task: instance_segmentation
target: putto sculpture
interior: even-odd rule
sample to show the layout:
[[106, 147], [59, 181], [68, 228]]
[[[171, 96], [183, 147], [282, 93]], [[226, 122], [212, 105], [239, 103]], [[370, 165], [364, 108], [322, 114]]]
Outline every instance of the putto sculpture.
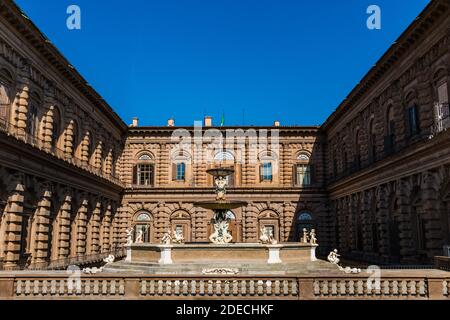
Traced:
[[180, 229], [178, 229], [173, 232], [173, 236], [172, 239], [173, 243], [180, 244], [184, 243], [185, 239], [184, 240], [183, 231]]
[[169, 229], [163, 236], [161, 240], [161, 244], [166, 245], [170, 245], [172, 240], [172, 237]]
[[329, 262], [336, 265], [339, 269], [339, 270], [344, 272], [347, 274], [354, 274], [361, 273], [361, 269], [359, 268], [343, 267], [340, 265], [339, 264], [340, 260], [339, 258], [340, 256], [337, 249], [334, 249], [334, 250], [330, 252], [327, 258]]
[[309, 243], [313, 245], [317, 245], [317, 241], [315, 229], [312, 229], [309, 235], [309, 241], [310, 241]]
[[262, 244], [270, 244], [274, 245], [278, 243], [276, 239], [275, 239], [271, 230], [271, 229], [265, 227], [261, 227], [260, 231], [261, 237], [260, 235], [260, 240]]
[[132, 244], [133, 244], [133, 229], [129, 228], [131, 229], [126, 229], [127, 240], [126, 245], [128, 245], [128, 246]]
[[140, 244], [142, 244], [144, 242], [143, 239], [144, 234], [142, 230], [139, 230], [136, 237], [135, 243]]
[[309, 243], [309, 238], [308, 231], [305, 227], [303, 230], [302, 242], [305, 243]]

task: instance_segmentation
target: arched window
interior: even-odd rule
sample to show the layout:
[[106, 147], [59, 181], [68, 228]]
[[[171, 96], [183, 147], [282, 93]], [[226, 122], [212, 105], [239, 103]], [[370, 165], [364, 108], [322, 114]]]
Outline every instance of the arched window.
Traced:
[[154, 168], [154, 163], [152, 157], [148, 154], [142, 154], [138, 159], [137, 163], [134, 168], [133, 177], [133, 183], [142, 186], [154, 186], [154, 179], [155, 175]]
[[407, 115], [407, 126], [408, 134], [410, 137], [419, 134], [420, 129], [419, 120], [419, 109], [417, 105], [417, 101], [415, 92], [411, 92], [411, 93], [407, 95], [406, 99]]
[[371, 119], [369, 125], [369, 162], [372, 163], [376, 160], [376, 145], [375, 126], [375, 120], [373, 119]]
[[149, 243], [152, 241], [153, 223], [153, 218], [151, 214], [147, 212], [138, 212], [140, 213], [136, 214], [133, 222], [134, 238], [135, 242], [136, 240], [141, 233], [142, 235], [142, 243]]
[[296, 225], [296, 241], [300, 241], [303, 235], [304, 229], [308, 230], [306, 231], [310, 233], [312, 229], [315, 229], [315, 223], [313, 219], [313, 215], [308, 211], [301, 211], [297, 213]]
[[386, 124], [387, 130], [386, 128], [387, 135], [385, 138], [385, 151], [388, 155], [394, 151], [395, 141], [395, 131], [394, 110], [394, 106], [390, 105], [387, 110], [387, 119]]
[[53, 111], [53, 126], [52, 135], [51, 137], [52, 141], [51, 143], [53, 147], [59, 147], [59, 140], [61, 132], [60, 133], [60, 128], [61, 118], [59, 110], [56, 107]]
[[260, 165], [260, 181], [263, 182], [269, 182], [273, 181], [273, 168], [277, 157], [275, 153], [271, 151], [266, 151], [262, 153], [261, 153], [259, 157]]
[[222, 151], [217, 153], [214, 158], [215, 161], [234, 161], [235, 159], [233, 154], [229, 151]]
[[357, 130], [355, 137], [355, 169], [359, 170], [361, 168], [362, 164], [362, 156], [361, 152], [362, 144], [362, 137], [361, 130]]
[[293, 169], [294, 177], [294, 185], [302, 187], [309, 187], [312, 183], [313, 166], [310, 162], [310, 158], [308, 154], [304, 153], [300, 153], [297, 157], [296, 162]]
[[5, 69], [1, 69], [0, 72], [0, 124], [5, 126], [9, 119], [11, 101], [10, 98], [12, 82], [13, 82], [11, 74]]
[[31, 96], [29, 103], [27, 117], [27, 125], [26, 129], [28, 134], [33, 137], [37, 137], [39, 128], [39, 124], [38, 111], [41, 105], [41, 100], [39, 96], [35, 93], [34, 92]]
[[[230, 167], [236, 170], [236, 168], [235, 157], [231, 151], [222, 151], [215, 154], [214, 159], [214, 165], [217, 166], [223, 166]], [[226, 177], [229, 188], [235, 186], [235, 181], [236, 171], [235, 173]], [[212, 179], [211, 182], [212, 184]]]
[[80, 158], [79, 149], [80, 144], [79, 133], [80, 133], [79, 130], [78, 125], [76, 121], [73, 121], [72, 126], [72, 156], [74, 156], [78, 158]]

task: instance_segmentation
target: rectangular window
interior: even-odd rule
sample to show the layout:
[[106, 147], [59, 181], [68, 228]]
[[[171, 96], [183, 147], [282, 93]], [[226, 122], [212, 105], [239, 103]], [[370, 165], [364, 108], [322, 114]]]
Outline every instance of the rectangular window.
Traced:
[[311, 169], [309, 165], [297, 165], [297, 183], [301, 186], [309, 186], [311, 183]]
[[419, 124], [418, 119], [417, 106], [413, 106], [408, 109], [409, 125], [409, 131], [411, 136], [415, 135], [419, 133]]
[[185, 163], [178, 163], [176, 166], [176, 180], [181, 181], [185, 181], [185, 167], [186, 169]]
[[261, 181], [272, 181], [273, 177], [272, 170], [272, 163], [268, 162], [269, 163], [265, 163], [261, 164], [260, 171], [261, 169], [260, 175], [261, 177]]
[[151, 164], [139, 164], [137, 168], [137, 181], [139, 185], [152, 185], [153, 181], [153, 168]]

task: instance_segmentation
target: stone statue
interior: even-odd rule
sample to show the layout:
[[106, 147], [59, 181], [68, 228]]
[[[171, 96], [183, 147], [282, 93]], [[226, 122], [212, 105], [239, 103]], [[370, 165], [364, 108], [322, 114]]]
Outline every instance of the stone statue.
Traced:
[[227, 180], [226, 178], [222, 176], [218, 176], [215, 180], [216, 192], [216, 199], [217, 201], [221, 201], [225, 200], [226, 190], [227, 184]]
[[225, 220], [222, 221], [216, 222], [214, 225], [214, 232], [209, 238], [212, 243], [217, 244], [226, 244], [231, 242], [233, 237], [229, 234], [228, 229], [228, 222]]
[[317, 245], [317, 241], [315, 229], [312, 229], [309, 235], [310, 240], [310, 244], [315, 245]]
[[359, 268], [343, 267], [339, 265], [340, 260], [339, 257], [340, 256], [337, 252], [339, 251], [336, 249], [334, 249], [334, 250], [330, 252], [327, 258], [329, 262], [336, 265], [339, 269], [339, 270], [344, 272], [347, 274], [356, 274], [361, 273], [361, 269]]
[[115, 256], [111, 254], [109, 256], [102, 260], [107, 264], [109, 264], [114, 262], [115, 260]]
[[260, 240], [262, 244], [266, 244], [269, 243], [269, 237], [267, 233], [267, 231], [265, 227], [261, 227], [260, 231], [261, 237], [260, 235]]
[[171, 244], [172, 238], [171, 234], [170, 236], [170, 231], [168, 230], [163, 236], [161, 240], [161, 244], [167, 245]]
[[340, 256], [337, 252], [339, 251], [336, 249], [334, 249], [334, 250], [330, 252], [327, 258], [329, 262], [334, 264], [338, 265], [340, 260], [339, 257]]
[[303, 230], [302, 242], [305, 243], [309, 243], [309, 238], [308, 231], [305, 227]]
[[135, 243], [140, 244], [142, 244], [144, 242], [143, 239], [144, 234], [142, 230], [139, 230], [136, 237]]
[[126, 232], [127, 236], [127, 240], [126, 245], [130, 245], [133, 244], [133, 229], [129, 228], [131, 229], [127, 229]]
[[274, 245], [278, 243], [276, 239], [274, 237], [271, 231], [271, 229], [265, 227], [261, 227], [260, 231], [261, 237], [260, 235], [260, 240], [262, 244], [270, 244]]
[[82, 272], [86, 274], [95, 274], [99, 273], [103, 271], [103, 267], [97, 268], [98, 267], [94, 267], [92, 268], [86, 268], [82, 269]]
[[177, 229], [177, 230], [173, 232], [173, 236], [172, 238], [174, 243], [178, 244], [182, 244], [184, 241], [185, 240], [183, 235], [183, 231], [181, 229]]

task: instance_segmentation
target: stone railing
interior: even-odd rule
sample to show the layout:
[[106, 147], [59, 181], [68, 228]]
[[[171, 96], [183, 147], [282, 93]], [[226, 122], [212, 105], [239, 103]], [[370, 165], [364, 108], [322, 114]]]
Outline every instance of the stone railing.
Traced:
[[450, 271], [450, 257], [438, 256], [436, 257], [435, 258], [435, 268], [438, 269], [448, 271]]
[[[49, 260], [51, 261], [35, 264], [31, 264], [27, 266], [13, 268], [9, 268], [5, 271], [18, 271], [20, 270], [37, 271], [65, 270], [70, 266], [86, 266], [98, 263], [101, 263], [104, 259], [110, 255], [114, 255], [117, 260], [126, 256], [126, 252], [125, 248], [120, 248], [118, 249], [101, 253], [90, 254], [64, 258], [65, 259]], [[3, 267], [0, 260], [0, 271]]]
[[55, 146], [48, 147], [45, 142], [19, 129], [11, 124], [7, 122], [3, 119], [0, 119], [0, 131], [8, 135], [13, 137], [19, 141], [26, 143], [36, 148], [52, 155], [57, 158], [65, 161], [77, 167], [85, 170], [93, 174], [116, 184], [123, 188], [124, 185], [119, 178], [111, 174], [106, 173], [100, 168], [94, 166], [72, 155], [68, 157], [65, 151], [60, 149]]
[[160, 276], [113, 274], [86, 275], [67, 272], [61, 272], [50, 274], [8, 274], [0, 273], [0, 300], [53, 299], [137, 299], [160, 300], [164, 299], [179, 300], [206, 299], [237, 300], [245, 299], [288, 300], [352, 299], [357, 300], [378, 299], [401, 300], [450, 300], [450, 276], [430, 276], [405, 278], [400, 276], [395, 277], [391, 276], [382, 278], [379, 287], [375, 282], [372, 286], [368, 285], [367, 278], [358, 275], [352, 276], [317, 277], [311, 276], [223, 276]]

